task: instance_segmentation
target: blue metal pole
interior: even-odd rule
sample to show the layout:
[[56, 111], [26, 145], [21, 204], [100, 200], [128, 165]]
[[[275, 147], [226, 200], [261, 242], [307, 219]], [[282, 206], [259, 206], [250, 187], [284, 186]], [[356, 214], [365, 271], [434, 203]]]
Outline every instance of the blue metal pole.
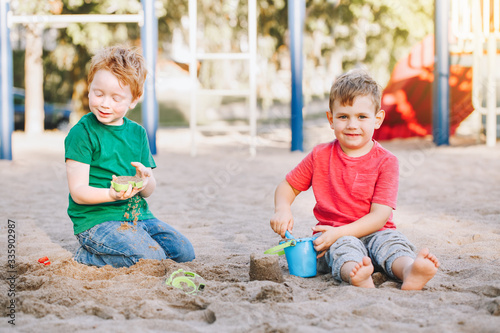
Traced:
[[156, 143], [156, 134], [158, 126], [158, 105], [156, 97], [155, 81], [156, 58], [158, 47], [158, 23], [154, 6], [155, 1], [151, 0], [141, 0], [144, 13], [144, 22], [141, 28], [141, 41], [145, 59], [148, 67], [148, 76], [146, 80], [144, 92], [144, 97], [142, 105], [142, 120], [147, 133], [151, 151], [154, 156], [157, 152]]
[[302, 113], [303, 105], [302, 77], [303, 69], [303, 56], [302, 52], [303, 46], [303, 30], [305, 15], [305, 0], [288, 0], [288, 16], [290, 39], [291, 65], [291, 113], [291, 133], [292, 133], [291, 148], [292, 152], [298, 150], [303, 151], [303, 117]]
[[0, 0], [0, 106], [0, 159], [12, 160], [12, 134], [14, 126], [14, 110], [12, 88], [13, 85], [12, 52], [10, 41], [10, 30], [7, 24], [7, 15], [10, 7], [9, 0]]
[[449, 68], [450, 64], [448, 37], [449, 11], [449, 0], [435, 0], [435, 63], [433, 89], [433, 142], [437, 145], [449, 145], [449, 124], [450, 102], [450, 91], [449, 82], [450, 72]]

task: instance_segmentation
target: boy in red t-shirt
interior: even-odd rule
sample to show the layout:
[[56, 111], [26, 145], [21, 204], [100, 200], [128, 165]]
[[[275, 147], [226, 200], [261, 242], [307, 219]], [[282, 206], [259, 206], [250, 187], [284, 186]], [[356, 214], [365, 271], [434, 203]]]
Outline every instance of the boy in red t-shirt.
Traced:
[[373, 288], [374, 284], [371, 276], [375, 268], [382, 270], [391, 277], [402, 281], [401, 290], [420, 290], [435, 274], [439, 266], [439, 260], [425, 248], [415, 255], [415, 247], [396, 228], [392, 220], [392, 210], [396, 208], [399, 171], [397, 158], [372, 139], [374, 130], [380, 128], [385, 116], [385, 111], [380, 109], [381, 87], [363, 70], [353, 70], [337, 78], [331, 89], [329, 105], [330, 110], [325, 113], [337, 139], [332, 142], [318, 145], [286, 177], [277, 187], [275, 195], [275, 212], [270, 222], [272, 230], [284, 237], [286, 231], [292, 231], [294, 222], [290, 207], [298, 194], [312, 186], [316, 200], [314, 215], [319, 222], [312, 231], [322, 234], [314, 240], [315, 249], [319, 252], [318, 267], [328, 266], [336, 280], [347, 282], [355, 286]]

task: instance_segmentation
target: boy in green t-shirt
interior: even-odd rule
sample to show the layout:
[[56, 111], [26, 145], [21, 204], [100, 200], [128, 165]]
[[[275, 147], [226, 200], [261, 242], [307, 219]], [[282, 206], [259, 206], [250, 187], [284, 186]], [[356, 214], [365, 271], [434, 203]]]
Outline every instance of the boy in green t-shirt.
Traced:
[[[134, 108], [142, 94], [147, 72], [144, 59], [138, 50], [117, 46], [103, 49], [94, 56], [91, 62], [88, 78], [89, 86], [89, 107], [91, 112], [83, 117], [71, 130], [65, 140], [65, 154], [67, 175], [70, 194], [69, 199], [68, 213], [74, 225], [74, 232], [81, 246], [77, 251], [74, 259], [83, 264], [99, 266], [127, 267], [133, 265], [140, 259], [171, 259], [179, 262], [192, 261], [195, 257], [193, 247], [187, 238], [167, 224], [155, 218], [149, 209], [145, 198], [151, 196], [157, 184], [152, 171], [156, 166], [150, 151], [146, 133], [144, 127], [124, 117], [128, 110]], [[128, 189], [118, 192], [110, 185], [110, 181], [118, 176], [134, 175], [143, 179], [143, 185], [139, 188], [129, 185]]]

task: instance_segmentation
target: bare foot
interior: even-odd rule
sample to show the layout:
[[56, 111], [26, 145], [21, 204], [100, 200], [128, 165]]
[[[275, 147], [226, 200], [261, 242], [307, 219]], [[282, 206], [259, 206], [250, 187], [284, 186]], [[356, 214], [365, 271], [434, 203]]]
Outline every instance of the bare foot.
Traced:
[[349, 275], [350, 277], [350, 281], [351, 285], [364, 288], [375, 288], [371, 275], [375, 271], [371, 261], [370, 257], [364, 257], [362, 262], [356, 264], [352, 270]]
[[440, 265], [438, 259], [434, 255], [430, 253], [428, 248], [423, 248], [418, 254], [412, 265], [410, 265], [405, 269], [403, 283], [401, 289], [404, 290], [420, 290], [424, 287], [427, 282], [433, 278], [436, 273], [438, 268]]

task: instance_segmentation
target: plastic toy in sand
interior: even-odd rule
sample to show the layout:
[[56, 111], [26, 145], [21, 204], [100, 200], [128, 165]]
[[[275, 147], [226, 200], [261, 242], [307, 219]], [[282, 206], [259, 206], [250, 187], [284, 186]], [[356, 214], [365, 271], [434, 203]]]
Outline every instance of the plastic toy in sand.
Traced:
[[44, 264], [46, 266], [50, 265], [52, 263], [49, 260], [49, 258], [45, 256], [45, 257], [40, 258], [39, 257], [38, 262]]
[[314, 248], [313, 240], [318, 236], [298, 239], [294, 238], [287, 230], [286, 235], [286, 239], [280, 242], [279, 245], [265, 251], [264, 254], [276, 254], [280, 255], [285, 254], [287, 261], [290, 274], [301, 277], [313, 277], [317, 274], [316, 261], [316, 256], [317, 254]]
[[141, 188], [143, 185], [143, 179], [135, 176], [119, 176], [114, 179], [111, 183], [114, 189], [118, 192], [122, 191], [126, 191], [129, 187], [130, 183], [134, 188]]
[[184, 269], [179, 269], [171, 274], [169, 278], [167, 279], [165, 283], [170, 286], [180, 289], [187, 293], [187, 294], [196, 295], [198, 291], [202, 291], [205, 288], [206, 284], [205, 280], [202, 277], [195, 273], [183, 270]]

